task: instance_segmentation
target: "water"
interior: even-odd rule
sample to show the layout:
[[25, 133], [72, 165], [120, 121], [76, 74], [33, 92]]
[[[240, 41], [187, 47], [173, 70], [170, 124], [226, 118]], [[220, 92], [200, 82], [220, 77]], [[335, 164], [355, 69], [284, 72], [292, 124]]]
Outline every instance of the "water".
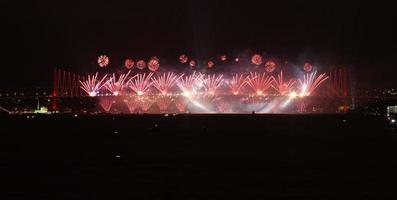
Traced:
[[123, 198], [138, 199], [262, 199], [266, 198], [281, 199], [317, 199], [346, 197], [383, 199], [395, 196], [394, 185], [389, 183], [395, 170], [395, 135], [388, 129], [387, 121], [382, 118], [367, 117], [355, 115], [213, 115], [103, 115], [99, 116], [49, 115], [37, 115], [33, 118], [24, 116], [0, 116], [2, 130], [0, 136], [2, 182], [7, 184], [2, 193], [6, 199], [115, 199]]

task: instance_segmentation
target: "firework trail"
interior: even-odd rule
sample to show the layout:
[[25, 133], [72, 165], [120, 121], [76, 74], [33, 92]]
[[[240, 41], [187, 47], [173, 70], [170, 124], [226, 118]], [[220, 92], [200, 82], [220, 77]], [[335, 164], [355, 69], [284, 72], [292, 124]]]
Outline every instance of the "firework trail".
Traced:
[[129, 86], [136, 94], [140, 96], [145, 94], [149, 89], [153, 83], [150, 78], [154, 75], [153, 74], [151, 71], [146, 77], [146, 73], [140, 74], [138, 74], [130, 79], [128, 82], [130, 83]]
[[106, 75], [99, 81], [97, 81], [98, 73], [98, 71], [96, 74], [92, 76], [88, 75], [88, 79], [85, 81], [79, 81], [81, 85], [81, 89], [85, 91], [88, 95], [92, 97], [97, 95], [99, 91], [104, 85], [104, 80], [106, 79], [107, 75]]
[[120, 75], [118, 80], [116, 82], [116, 78], [114, 72], [113, 75], [105, 84], [106, 89], [114, 95], [117, 96], [120, 94], [125, 85], [125, 81], [129, 75], [131, 71], [129, 71], [127, 72], [129, 73]]
[[255, 91], [257, 95], [262, 95], [264, 94], [266, 90], [270, 88], [274, 79], [272, 76], [266, 76], [266, 73], [263, 73], [262, 76], [256, 72], [254, 73], [251, 72], [249, 76], [247, 78], [247, 85], [248, 85]]
[[318, 71], [313, 71], [315, 72], [309, 73], [304, 75], [303, 80], [299, 80], [300, 88], [300, 94], [298, 94], [302, 97], [305, 96], [309, 96], [313, 94], [317, 87], [323, 83], [323, 82], [329, 78], [330, 77], [326, 76], [326, 73], [321, 74], [318, 76], [316, 76], [317, 72]]
[[247, 81], [247, 77], [242, 74], [237, 74], [233, 76], [231, 81], [227, 83], [229, 84], [228, 85], [234, 95], [238, 95], [241, 89], [247, 84], [246, 79]]
[[274, 80], [274, 84], [272, 86], [279, 94], [279, 95], [283, 96], [289, 94], [290, 92], [293, 88], [296, 82], [295, 80], [291, 79], [286, 83], [284, 81], [283, 77], [283, 73], [282, 70], [278, 76], [278, 77], [279, 78]]
[[224, 79], [222, 74], [217, 76], [215, 74], [213, 75], [208, 75], [205, 77], [204, 75], [202, 78], [203, 85], [205, 90], [205, 93], [208, 95], [214, 95], [216, 91], [223, 83]]
[[154, 77], [152, 79], [153, 85], [157, 90], [161, 92], [162, 95], [166, 95], [171, 89], [178, 81], [184, 74], [178, 76], [172, 72], [167, 72], [169, 73], [164, 73], [160, 76]]

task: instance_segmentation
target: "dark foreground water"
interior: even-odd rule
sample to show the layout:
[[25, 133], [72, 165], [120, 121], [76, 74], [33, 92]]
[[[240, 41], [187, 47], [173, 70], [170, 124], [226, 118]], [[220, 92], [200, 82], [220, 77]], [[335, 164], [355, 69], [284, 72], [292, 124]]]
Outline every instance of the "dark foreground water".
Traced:
[[119, 116], [36, 116], [32, 119], [25, 116], [0, 116], [1, 129], [0, 142], [1, 199], [188, 199], [339, 199], [343, 198], [366, 199], [391, 199], [396, 197], [395, 161], [396, 157], [396, 138], [384, 119], [350, 115], [179, 115], [175, 116], [147, 115]]

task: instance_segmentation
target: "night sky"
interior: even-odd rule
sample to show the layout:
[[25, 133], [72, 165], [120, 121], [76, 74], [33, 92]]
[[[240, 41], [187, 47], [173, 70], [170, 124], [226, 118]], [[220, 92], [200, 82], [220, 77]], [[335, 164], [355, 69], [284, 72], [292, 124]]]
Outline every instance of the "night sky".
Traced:
[[1, 20], [2, 76], [0, 80], [1, 87], [38, 86], [51, 86], [53, 67], [59, 67], [80, 73], [96, 71], [96, 58], [101, 54], [109, 55], [114, 68], [122, 66], [123, 61], [126, 57], [145, 58], [156, 55], [167, 62], [172, 63], [182, 52], [200, 58], [213, 57], [224, 53], [231, 54], [247, 51], [265, 53], [276, 57], [293, 59], [298, 64], [308, 59], [314, 62], [339, 65], [344, 64], [351, 66], [355, 73], [355, 80], [365, 87], [369, 85], [383, 87], [397, 85], [395, 58], [397, 54], [397, 43], [395, 27], [396, 11], [391, 3], [353, 1], [247, 1], [208, 1], [204, 0], [158, 1], [130, 1], [126, 3], [116, 3], [109, 1], [26, 1], [3, 0], [0, 4], [2, 11], [0, 15]]

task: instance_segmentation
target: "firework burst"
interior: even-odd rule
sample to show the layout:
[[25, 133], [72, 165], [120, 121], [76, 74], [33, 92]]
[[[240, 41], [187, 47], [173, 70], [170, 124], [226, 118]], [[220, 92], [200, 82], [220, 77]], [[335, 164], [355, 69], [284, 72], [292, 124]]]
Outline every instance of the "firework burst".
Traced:
[[162, 95], [166, 95], [171, 89], [178, 81], [183, 75], [183, 74], [178, 76], [172, 72], [167, 72], [169, 73], [164, 73], [160, 76], [154, 77], [152, 79], [153, 85]]
[[233, 76], [231, 81], [227, 83], [229, 84], [228, 85], [231, 90], [231, 91], [234, 95], [238, 95], [241, 89], [247, 84], [246, 79], [247, 81], [247, 77], [242, 74], [237, 74]]
[[276, 63], [274, 61], [270, 60], [266, 62], [265, 65], [265, 70], [269, 73], [273, 72], [274, 71], [276, 67]]
[[203, 75], [200, 73], [196, 74], [196, 72], [193, 72], [193, 74], [186, 76], [180, 78], [177, 82], [178, 87], [182, 90], [184, 96], [190, 96], [196, 94], [196, 87], [198, 80], [200, 80]]
[[184, 64], [188, 62], [188, 56], [184, 54], [183, 54], [179, 56], [179, 59], [180, 63]]
[[158, 70], [160, 66], [160, 64], [159, 59], [155, 56], [153, 56], [149, 61], [147, 65], [150, 71], [154, 71], [153, 72]]
[[251, 59], [251, 63], [255, 65], [261, 65], [262, 63], [262, 56], [258, 55], [260, 54], [257, 54], [253, 55]]
[[309, 96], [313, 94], [317, 87], [323, 83], [323, 82], [329, 78], [330, 77], [326, 76], [326, 73], [321, 74], [317, 76], [317, 71], [314, 71], [314, 72], [306, 74], [304, 76], [302, 80], [299, 80], [300, 88], [300, 92], [299, 96], [303, 97], [304, 96]]
[[284, 82], [283, 75], [283, 73], [282, 70], [278, 76], [278, 77], [279, 78], [274, 80], [274, 84], [272, 86], [279, 94], [279, 95], [283, 96], [289, 94], [292, 90], [296, 82], [295, 80], [291, 79], [287, 82]]
[[120, 94], [125, 85], [125, 81], [129, 75], [131, 71], [129, 71], [127, 72], [129, 73], [120, 75], [119, 79], [117, 81], [115, 76], [114, 72], [113, 75], [105, 84], [106, 89], [114, 95], [117, 96]]
[[136, 66], [137, 68], [142, 70], [142, 69], [146, 68], [146, 62], [143, 60], [139, 60], [136, 64]]
[[261, 75], [255, 72], [256, 73], [252, 73], [252, 71], [249, 76], [247, 78], [247, 85], [248, 85], [254, 90], [257, 95], [263, 95], [267, 89], [271, 87], [272, 83], [274, 78], [270, 76], [266, 76], [266, 72]]
[[135, 63], [131, 58], [127, 58], [124, 63], [124, 66], [128, 69], [129, 69], [133, 68]]
[[99, 66], [103, 68], [104, 67], [108, 66], [109, 62], [109, 57], [105, 55], [100, 55], [97, 60]]
[[98, 73], [96, 73], [96, 74], [92, 76], [88, 75], [88, 79], [84, 81], [79, 81], [81, 85], [81, 89], [85, 91], [88, 95], [92, 97], [97, 95], [99, 91], [105, 84], [104, 83], [105, 78], [106, 80], [107, 75], [106, 75], [99, 81], [97, 81]]
[[208, 95], [214, 95], [216, 91], [223, 83], [224, 79], [222, 74], [217, 76], [215, 74], [213, 75], [208, 75], [205, 77], [204, 75], [202, 78], [203, 85], [205, 90], [205, 93]]
[[128, 82], [130, 83], [129, 86], [136, 94], [140, 96], [146, 94], [146, 93], [152, 85], [153, 83], [151, 80], [152, 75], [153, 77], [153, 73], [149, 73], [148, 75], [145, 73], [141, 74], [138, 74], [130, 79]]

